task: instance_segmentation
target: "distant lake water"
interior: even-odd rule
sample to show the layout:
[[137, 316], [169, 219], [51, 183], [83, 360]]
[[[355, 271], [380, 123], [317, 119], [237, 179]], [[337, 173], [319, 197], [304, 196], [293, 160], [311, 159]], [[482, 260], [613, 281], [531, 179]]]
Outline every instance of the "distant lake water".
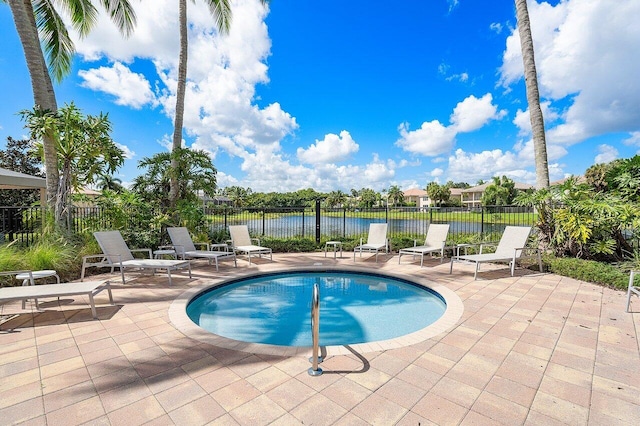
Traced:
[[[253, 219], [246, 221], [251, 233], [255, 235], [262, 235], [264, 226], [264, 235], [271, 237], [286, 237], [303, 235], [307, 237], [315, 237], [315, 216], [309, 215], [292, 215], [275, 218]], [[384, 220], [363, 218], [322, 216], [320, 224], [321, 235], [332, 237], [350, 237], [356, 235], [367, 234], [370, 223], [384, 223]], [[420, 235], [425, 235], [429, 224], [428, 219], [389, 219], [389, 235], [399, 234]], [[478, 222], [449, 221], [451, 234], [489, 232], [503, 232], [505, 224], [482, 224]]]

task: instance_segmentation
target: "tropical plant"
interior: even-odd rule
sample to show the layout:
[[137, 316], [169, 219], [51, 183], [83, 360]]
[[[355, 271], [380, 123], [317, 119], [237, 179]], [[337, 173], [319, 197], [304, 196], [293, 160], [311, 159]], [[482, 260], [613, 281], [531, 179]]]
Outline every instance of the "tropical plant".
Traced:
[[388, 195], [388, 200], [393, 204], [391, 205], [395, 206], [398, 204], [402, 204], [404, 201], [404, 194], [402, 190], [396, 185], [394, 185], [389, 188], [387, 195]]
[[451, 195], [450, 188], [446, 185], [440, 185], [436, 182], [430, 182], [426, 188], [427, 194], [431, 200], [433, 200], [437, 205], [441, 205], [444, 202], [448, 201]]
[[[61, 108], [57, 113], [42, 110], [36, 107], [32, 110], [24, 110], [19, 113], [25, 122], [40, 154], [43, 152], [43, 138], [45, 134], [51, 135], [56, 143], [56, 150], [58, 157], [58, 168], [60, 172], [60, 178], [56, 208], [56, 213], [60, 213], [66, 221], [67, 229], [70, 225], [69, 195], [86, 185], [94, 183], [97, 177], [106, 173], [112, 173], [124, 163], [124, 153], [111, 138], [110, 134], [112, 130], [108, 115], [102, 113], [97, 116], [85, 115], [72, 103]], [[61, 219], [56, 216], [56, 223]]]
[[122, 180], [113, 176], [109, 174], [101, 174], [97, 179], [96, 183], [98, 188], [103, 191], [108, 190], [116, 192], [121, 192], [124, 188], [122, 185]]
[[635, 203], [630, 203], [615, 194], [597, 192], [587, 184], [578, 184], [576, 178], [570, 178], [560, 185], [555, 185], [547, 189], [539, 190], [532, 193], [519, 193], [515, 201], [519, 205], [533, 205], [538, 213], [537, 227], [541, 245], [552, 250], [558, 256], [567, 256], [599, 260], [622, 260], [634, 251], [625, 237], [625, 230], [640, 227], [640, 207]]
[[178, 158], [178, 169], [177, 174], [180, 187], [181, 199], [193, 202], [198, 202], [198, 190], [211, 197], [215, 196], [217, 182], [216, 177], [217, 171], [206, 151], [181, 148], [170, 152], [157, 153], [151, 157], [146, 157], [139, 161], [138, 167], [147, 169], [145, 173], [135, 178], [132, 188], [144, 201], [159, 207], [169, 207], [170, 175], [172, 174], [171, 163], [174, 158]]
[[515, 182], [505, 176], [500, 177], [492, 177], [493, 182], [487, 186], [482, 196], [481, 202], [485, 206], [508, 205], [512, 204], [517, 194], [517, 190], [515, 188]]
[[534, 48], [527, 5], [527, 0], [515, 0], [516, 12], [524, 69], [524, 73], [526, 92], [530, 115], [536, 170], [536, 189], [549, 188], [549, 176], [545, 134], [543, 114], [541, 109], [534, 53]]
[[336, 190], [329, 193], [325, 201], [327, 205], [332, 208], [337, 207], [343, 207], [347, 200], [347, 194], [346, 194], [340, 190]]
[[243, 207], [247, 202], [248, 197], [253, 193], [250, 187], [246, 189], [238, 186], [231, 186], [227, 187], [223, 190], [223, 194], [229, 198], [232, 202], [234, 207]]
[[376, 203], [378, 195], [373, 189], [367, 188], [362, 188], [359, 192], [359, 206], [363, 208], [369, 209], [373, 207]]
[[[31, 81], [35, 108], [53, 113], [57, 113], [57, 103], [51, 79], [50, 71], [59, 83], [70, 71], [75, 49], [65, 26], [65, 22], [56, 10], [55, 5], [61, 6], [67, 13], [72, 26], [81, 36], [87, 35], [96, 23], [97, 11], [90, 0], [62, 0], [58, 2], [33, 0], [1, 0], [9, 5], [24, 53]], [[64, 207], [59, 202], [59, 182], [58, 159], [55, 140], [51, 134], [44, 133], [42, 138], [47, 191], [47, 204], [52, 210]], [[126, 36], [131, 33], [135, 24], [135, 14], [128, 0], [101, 0], [100, 2], [120, 31]], [[55, 210], [55, 219], [61, 220], [63, 212]], [[42, 48], [48, 53], [46, 62]]]

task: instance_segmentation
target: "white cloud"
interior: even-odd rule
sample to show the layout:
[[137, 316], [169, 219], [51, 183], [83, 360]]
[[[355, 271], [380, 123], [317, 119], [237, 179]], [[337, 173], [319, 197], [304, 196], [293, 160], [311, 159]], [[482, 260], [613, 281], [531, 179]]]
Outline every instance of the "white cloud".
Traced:
[[119, 105], [128, 106], [135, 109], [139, 109], [148, 104], [153, 106], [156, 102], [155, 97], [151, 89], [149, 81], [141, 74], [133, 72], [120, 62], [116, 62], [110, 67], [102, 67], [79, 71], [78, 74], [84, 81], [80, 85], [95, 91], [101, 91], [114, 96], [115, 98], [114, 102]]
[[496, 105], [492, 104], [492, 95], [488, 93], [479, 99], [472, 95], [457, 104], [450, 117], [451, 125], [445, 126], [437, 120], [423, 123], [419, 129], [410, 132], [408, 123], [401, 123], [398, 128], [401, 138], [396, 141], [395, 145], [400, 147], [404, 150], [413, 153], [433, 157], [448, 153], [454, 146], [457, 133], [476, 131], [490, 121], [504, 117], [506, 110], [499, 111]]
[[133, 159], [135, 156], [136, 155], [134, 151], [132, 151], [128, 146], [115, 142], [116, 146], [122, 150], [123, 150], [125, 159]]
[[436, 168], [430, 172], [430, 176], [435, 177], [439, 177], [443, 175], [444, 174], [444, 170], [440, 168]]
[[638, 132], [631, 132], [630, 137], [622, 141], [625, 145], [630, 146], [640, 146], [640, 131], [636, 131]]
[[498, 34], [500, 34], [501, 33], [503, 29], [503, 25], [500, 23], [491, 23], [490, 25], [490, 29]]
[[446, 80], [449, 81], [454, 81], [454, 80], [462, 82], [466, 82], [469, 80], [469, 76], [468, 73], [464, 72], [463, 73], [457, 74], [453, 74], [450, 76], [446, 77]]
[[359, 145], [355, 143], [348, 131], [344, 130], [338, 135], [328, 133], [322, 141], [316, 140], [316, 143], [311, 145], [308, 149], [297, 148], [297, 157], [302, 163], [315, 164], [329, 162], [337, 162], [345, 160], [352, 154], [359, 150]]
[[526, 181], [535, 180], [535, 173], [526, 170], [516, 154], [508, 151], [504, 152], [499, 149], [477, 153], [467, 153], [461, 149], [457, 149], [454, 154], [449, 157], [449, 162], [448, 175], [456, 178], [456, 180], [474, 183], [480, 179], [486, 180], [494, 176], [500, 176], [504, 175], [511, 178], [517, 178], [518, 181]]
[[472, 95], [468, 97], [461, 102], [457, 104], [450, 118], [453, 128], [458, 132], [469, 132], [477, 130], [483, 126], [491, 120], [497, 120], [507, 115], [505, 110], [498, 111], [497, 105], [492, 104], [492, 95], [488, 93], [479, 99]]
[[[205, 2], [188, 3], [189, 33], [189, 54], [184, 121], [184, 129], [188, 137], [194, 139], [193, 148], [208, 150], [214, 159], [220, 149], [245, 161], [241, 168], [249, 174], [250, 165], [257, 168], [256, 176], [264, 175], [260, 171], [266, 164], [251, 161], [256, 155], [265, 161], [278, 158], [281, 139], [294, 132], [298, 125], [295, 119], [276, 102], [265, 106], [255, 104], [255, 86], [268, 82], [266, 59], [270, 55], [271, 43], [264, 20], [268, 11], [258, 0], [232, 0], [233, 19], [229, 34], [223, 37], [218, 34]], [[114, 27], [102, 14], [96, 29], [87, 37], [76, 42], [78, 52], [87, 61], [105, 58], [115, 63], [110, 69], [116, 69], [124, 76], [135, 75], [127, 67], [126, 63], [147, 60], [154, 64], [158, 79], [151, 83], [158, 88], [157, 101], [168, 118], [172, 120], [175, 113], [179, 38], [177, 2], [170, 0], [156, 0], [153, 8], [145, 7], [144, 13], [137, 13], [138, 22], [134, 34], [127, 40], [123, 40]], [[103, 84], [86, 87], [120, 95], [131, 92], [128, 96], [140, 96], [138, 91], [125, 89], [124, 81], [103, 78]], [[83, 76], [102, 75], [106, 72], [99, 68], [82, 71]], [[302, 174], [295, 178], [296, 184], [304, 181]], [[132, 106], [135, 102], [123, 103]], [[113, 40], [109, 44], [103, 40]]]
[[602, 144], [598, 146], [598, 150], [599, 154], [595, 156], [594, 160], [594, 164], [608, 163], [618, 158], [618, 150], [614, 147], [610, 145]]
[[[569, 104], [557, 125], [548, 130], [547, 135], [552, 143], [570, 145], [601, 134], [620, 132], [640, 131], [640, 80], [635, 76], [640, 75], [640, 56], [635, 53], [640, 50], [640, 27], [636, 24], [640, 14], [640, 2], [633, 0], [619, 0], [613, 8], [608, 0], [577, 1], [567, 0], [552, 6], [548, 3], [528, 2], [541, 96], [553, 102]], [[522, 78], [522, 63], [518, 33], [515, 29], [508, 38], [500, 70], [501, 84], [507, 87]]]
[[430, 122], [424, 122], [420, 128], [414, 131], [409, 131], [409, 123], [402, 123], [398, 128], [401, 138], [394, 143], [406, 151], [432, 157], [447, 153], [452, 149], [455, 143], [455, 131], [449, 127], [445, 127], [437, 119]]

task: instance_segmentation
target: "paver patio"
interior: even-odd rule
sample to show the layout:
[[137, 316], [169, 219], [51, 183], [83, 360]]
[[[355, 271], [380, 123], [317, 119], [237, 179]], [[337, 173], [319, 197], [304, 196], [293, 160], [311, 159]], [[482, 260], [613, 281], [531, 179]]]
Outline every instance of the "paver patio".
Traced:
[[370, 351], [345, 351], [345, 355], [329, 355], [322, 365], [324, 375], [309, 377], [307, 355], [284, 356], [238, 351], [211, 345], [184, 335], [169, 319], [170, 304], [188, 289], [205, 285], [214, 278], [311, 265], [354, 265], [349, 252], [339, 259], [324, 258], [323, 253], [274, 255], [274, 261], [252, 259], [252, 266], [239, 258], [237, 269], [223, 262], [218, 273], [204, 262], [194, 263], [194, 280], [176, 274], [170, 288], [164, 276], [134, 275], [124, 286], [115, 278], [112, 283], [116, 306], [109, 306], [105, 295], [96, 296], [99, 320], [92, 320], [90, 309], [82, 298], [40, 301], [44, 312], [21, 310], [20, 302], [0, 305], [0, 314], [5, 321], [0, 330], [0, 424], [43, 424], [52, 425], [97, 424], [129, 425], [142, 424], [226, 424], [254, 425], [267, 424], [424, 425], [515, 424], [640, 425], [640, 298], [632, 301], [633, 314], [624, 313], [625, 293], [559, 276], [517, 269], [513, 278], [504, 266], [483, 265], [478, 281], [473, 280], [473, 266], [458, 265], [449, 276], [449, 265], [437, 260], [398, 265], [397, 257], [382, 256], [377, 265], [372, 258], [357, 259], [356, 265], [380, 271], [424, 277], [455, 292], [465, 305], [461, 319], [450, 329], [426, 340], [394, 349]]

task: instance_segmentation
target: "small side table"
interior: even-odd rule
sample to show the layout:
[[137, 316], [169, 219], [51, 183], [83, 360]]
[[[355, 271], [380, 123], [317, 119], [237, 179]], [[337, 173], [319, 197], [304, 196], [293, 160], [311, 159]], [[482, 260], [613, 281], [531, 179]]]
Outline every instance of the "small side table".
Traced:
[[211, 251], [215, 250], [222, 251], [226, 252], [231, 250], [228, 249], [230, 248], [228, 244], [226, 243], [214, 243], [209, 245]]
[[[55, 270], [41, 270], [37, 271], [32, 271], [31, 274], [34, 280], [46, 278], [55, 276], [58, 284], [60, 283], [60, 278]], [[17, 274], [16, 277], [17, 280], [23, 280], [22, 286], [30, 285], [30, 278], [29, 273], [23, 273], [21, 274]]]
[[[55, 277], [58, 284], [60, 283], [60, 278], [55, 270], [41, 270], [37, 271], [32, 271], [31, 276], [35, 282], [36, 279], [44, 279], [50, 277]], [[15, 275], [17, 280], [23, 280], [22, 286], [26, 286], [31, 285], [30, 274], [28, 273], [23, 273]], [[22, 300], [22, 309], [25, 309], [26, 305], [26, 300]], [[34, 299], [36, 306], [38, 305], [38, 298]]]
[[332, 245], [333, 249], [334, 259], [336, 258], [336, 254], [339, 249], [340, 253], [340, 257], [342, 258], [342, 242], [340, 241], [327, 241], [325, 244], [324, 254], [325, 258], [327, 254], [327, 248]]
[[176, 259], [177, 259], [177, 255], [175, 250], [173, 249], [162, 249], [153, 251], [154, 259], [159, 259], [163, 256], [171, 256]]

